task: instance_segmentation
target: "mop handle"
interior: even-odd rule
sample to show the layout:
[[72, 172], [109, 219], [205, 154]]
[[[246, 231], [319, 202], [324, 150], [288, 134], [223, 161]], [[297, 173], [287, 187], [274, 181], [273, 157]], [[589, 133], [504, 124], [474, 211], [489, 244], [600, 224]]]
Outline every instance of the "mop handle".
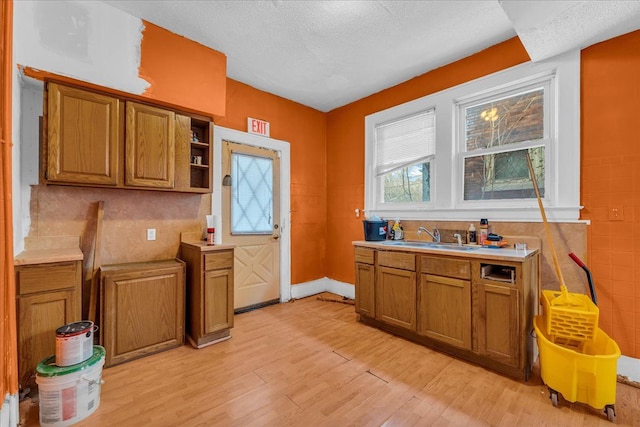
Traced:
[[557, 276], [560, 282], [560, 286], [562, 293], [566, 296], [568, 292], [564, 281], [555, 249], [544, 208], [540, 195], [535, 175], [530, 157], [527, 150], [527, 161], [529, 170], [534, 188], [543, 222], [545, 230], [550, 247]]
[[591, 273], [584, 263], [572, 252], [568, 254], [574, 262], [584, 270], [587, 276], [591, 297], [594, 304], [597, 305], [597, 299], [596, 292]]
[[573, 252], [569, 254], [569, 255], [576, 264], [582, 268], [585, 268], [586, 266]]

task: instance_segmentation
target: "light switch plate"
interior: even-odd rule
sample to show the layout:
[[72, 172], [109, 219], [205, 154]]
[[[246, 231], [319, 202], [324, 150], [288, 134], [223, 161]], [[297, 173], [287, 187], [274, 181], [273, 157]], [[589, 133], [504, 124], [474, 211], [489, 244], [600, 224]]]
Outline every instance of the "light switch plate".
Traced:
[[152, 241], [156, 240], [156, 229], [147, 229], [147, 239], [148, 241]]

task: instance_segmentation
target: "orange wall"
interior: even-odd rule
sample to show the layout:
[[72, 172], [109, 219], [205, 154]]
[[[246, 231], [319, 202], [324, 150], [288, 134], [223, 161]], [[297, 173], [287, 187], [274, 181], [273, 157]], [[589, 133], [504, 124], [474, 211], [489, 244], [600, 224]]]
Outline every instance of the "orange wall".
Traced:
[[327, 209], [326, 175], [327, 171], [326, 138], [326, 122], [324, 113], [283, 98], [265, 92], [228, 78], [227, 83], [227, 100], [225, 117], [214, 117], [216, 125], [242, 131], [247, 131], [247, 117], [258, 118], [270, 122], [271, 137], [289, 142], [291, 155], [291, 266], [292, 284], [300, 283], [321, 278], [327, 275], [326, 263], [327, 225], [326, 215]]
[[356, 219], [354, 209], [364, 209], [364, 120], [367, 115], [490, 74], [527, 61], [529, 57], [518, 38], [514, 38], [463, 59], [432, 71], [348, 105], [327, 113], [327, 206], [328, 240], [332, 243], [327, 253], [327, 274], [333, 279], [353, 284], [355, 279], [353, 249], [351, 241], [363, 239], [362, 216]]
[[143, 21], [145, 27], [141, 44], [141, 61], [138, 74], [152, 85], [142, 95], [148, 98], [161, 101], [204, 113], [210, 116], [225, 114], [226, 62], [226, 55], [168, 31], [149, 22]]
[[[582, 53], [582, 67], [581, 76], [582, 94], [581, 201], [584, 206], [582, 217], [590, 220], [588, 259], [596, 286], [600, 311], [600, 326], [618, 342], [623, 354], [640, 359], [640, 158], [637, 119], [640, 108], [640, 30], [587, 48]], [[616, 207], [623, 208], [623, 221], [612, 221], [609, 217], [610, 210]]]
[[[271, 137], [289, 142], [291, 149], [291, 277], [294, 284], [326, 277], [326, 196], [326, 117], [324, 113], [283, 98], [259, 90], [226, 77], [226, 58], [223, 54], [149, 23], [145, 22], [141, 51], [140, 75], [152, 84], [140, 99], [152, 99], [160, 104], [212, 116], [216, 125], [246, 131], [247, 116], [270, 121]], [[163, 245], [163, 250], [156, 257], [164, 256], [166, 251], [177, 250], [177, 227], [184, 231], [197, 229], [197, 221], [204, 218], [203, 206], [210, 200], [196, 195], [192, 210], [184, 211], [184, 204], [176, 204], [176, 209], [167, 208], [164, 215], [171, 215], [176, 218], [166, 230], [158, 223], [159, 236], [156, 245]], [[34, 198], [51, 197], [67, 197], [76, 190], [82, 193], [80, 209], [90, 213], [95, 199], [85, 193], [100, 193], [91, 189], [34, 187]], [[77, 233], [76, 227], [84, 228], [89, 219], [84, 217], [77, 223], [60, 218], [56, 223], [42, 221], [32, 224], [32, 233], [39, 230], [57, 234]], [[52, 78], [99, 89], [103, 88], [44, 71], [26, 68], [24, 73], [39, 79]], [[136, 198], [135, 192], [127, 191], [116, 193], [109, 191], [103, 197], [113, 196], [110, 207]], [[134, 234], [126, 227], [119, 227], [120, 232], [114, 235], [115, 241], [124, 243]], [[141, 216], [134, 203], [130, 208], [130, 228], [142, 228], [132, 219]], [[160, 202], [170, 196], [162, 194], [150, 194], [151, 203]], [[32, 212], [32, 218], [51, 217], [44, 207], [37, 212]], [[55, 229], [56, 225], [64, 224], [63, 229]], [[62, 214], [73, 217], [71, 211]], [[115, 246], [114, 255], [119, 252]]]

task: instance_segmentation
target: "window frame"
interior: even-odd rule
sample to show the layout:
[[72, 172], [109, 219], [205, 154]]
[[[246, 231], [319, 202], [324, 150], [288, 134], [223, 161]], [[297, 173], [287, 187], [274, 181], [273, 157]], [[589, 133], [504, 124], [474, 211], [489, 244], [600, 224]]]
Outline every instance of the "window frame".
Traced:
[[[458, 164], [459, 172], [456, 176], [458, 185], [458, 197], [456, 203], [457, 208], [476, 205], [480, 203], [485, 203], [492, 206], [516, 208], [529, 205], [532, 199], [504, 199], [464, 200], [464, 163], [466, 158], [492, 154], [498, 154], [539, 147], [544, 147], [545, 156], [545, 193], [544, 198], [550, 201], [554, 195], [548, 193], [546, 185], [556, 179], [554, 169], [546, 167], [550, 161], [550, 154], [555, 141], [553, 135], [557, 134], [556, 129], [554, 101], [557, 97], [555, 87], [555, 71], [542, 73], [523, 79], [506, 87], [501, 87], [491, 91], [485, 91], [480, 94], [474, 94], [454, 100], [457, 149]], [[497, 146], [471, 151], [466, 150], [465, 125], [465, 119], [464, 112], [467, 107], [505, 98], [537, 89], [541, 87], [544, 91], [543, 106], [543, 134], [541, 139], [516, 142], [501, 147]], [[531, 182], [527, 179], [522, 179], [522, 183]]]
[[[377, 157], [378, 150], [377, 131], [379, 126], [385, 126], [395, 122], [432, 112], [433, 110], [433, 118], [437, 117], [434, 107], [433, 108], [423, 109], [401, 117], [397, 117], [392, 120], [384, 122], [377, 122], [374, 127], [374, 137], [373, 148], [374, 152], [373, 177], [376, 181], [377, 196], [383, 205], [396, 207], [407, 208], [416, 207], [427, 208], [432, 204], [431, 179], [433, 175], [433, 161], [435, 157], [436, 148], [434, 145], [434, 153], [426, 157], [419, 157], [415, 159], [413, 163], [407, 164], [402, 167], [397, 167], [389, 170], [385, 173], [378, 173], [379, 163]], [[429, 164], [430, 184], [429, 193], [431, 198], [427, 201], [411, 202], [393, 202], [395, 203], [384, 202], [385, 196], [385, 187], [384, 185], [385, 175], [409, 167], [414, 166], [419, 164]], [[434, 125], [437, 133], [437, 124]]]
[[[543, 200], [547, 217], [551, 221], [578, 221], [580, 212], [580, 96], [580, 51], [573, 51], [542, 62], [528, 62], [365, 116], [365, 214], [389, 218], [474, 221], [482, 217], [505, 221], [540, 221], [541, 217], [536, 199], [475, 200], [463, 201], [463, 170], [464, 160], [458, 115], [460, 105], [515, 90], [551, 78], [550, 89], [553, 97], [545, 96], [545, 113], [548, 117], [549, 129], [545, 129], [545, 135], [550, 141], [545, 147], [545, 193]], [[429, 202], [399, 204], [384, 204], [379, 197], [381, 187], [375, 176], [375, 126], [398, 119], [434, 107], [436, 114], [436, 156], [431, 162], [431, 198]], [[518, 149], [526, 148], [518, 143]], [[533, 146], [540, 146], [537, 140]]]

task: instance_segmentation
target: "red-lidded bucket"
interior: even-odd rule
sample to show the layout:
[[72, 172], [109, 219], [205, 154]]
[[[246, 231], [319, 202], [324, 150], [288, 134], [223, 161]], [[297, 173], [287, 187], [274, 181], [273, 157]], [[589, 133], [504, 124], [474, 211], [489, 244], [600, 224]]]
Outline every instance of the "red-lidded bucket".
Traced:
[[84, 362], [92, 356], [93, 350], [93, 333], [98, 329], [92, 321], [82, 321], [68, 324], [58, 328], [56, 331], [56, 342], [55, 365], [61, 367], [73, 365]]

